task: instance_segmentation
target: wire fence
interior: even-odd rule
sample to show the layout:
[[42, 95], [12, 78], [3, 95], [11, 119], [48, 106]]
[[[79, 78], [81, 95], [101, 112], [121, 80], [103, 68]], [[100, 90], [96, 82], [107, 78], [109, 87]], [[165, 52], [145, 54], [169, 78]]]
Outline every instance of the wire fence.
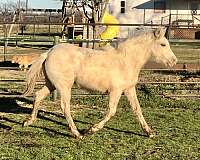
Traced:
[[[194, 35], [199, 30], [199, 26], [192, 27], [189, 33], [187, 32], [188, 28], [183, 28], [187, 26], [182, 25], [181, 28], [173, 27], [175, 26], [163, 25], [168, 28], [167, 36], [171, 43], [172, 48], [179, 60], [179, 64], [172, 69], [166, 69], [158, 64], [150, 63], [146, 65], [142, 71], [140, 76], [141, 78], [137, 86], [153, 86], [158, 88], [158, 95], [168, 97], [169, 95], [172, 97], [178, 96], [187, 97], [199, 97], [197, 92], [191, 94], [182, 92], [178, 94], [172, 92], [165, 94], [160, 87], [164, 85], [168, 88], [176, 88], [180, 85], [184, 86], [190, 86], [188, 90], [192, 90], [199, 87], [198, 77], [200, 69], [199, 41], [191, 38], [195, 36], [190, 32], [194, 32]], [[16, 25], [16, 26], [20, 24], [27, 25], [27, 30], [22, 33], [24, 34], [12, 34], [8, 37], [4, 32], [0, 38], [0, 42], [2, 46], [2, 51], [3, 51], [0, 55], [4, 57], [3, 60], [11, 60], [12, 56], [16, 54], [25, 54], [32, 52], [37, 52], [41, 53], [56, 44], [59, 43], [73, 43], [77, 44], [84, 43], [86, 48], [88, 46], [86, 44], [106, 42], [112, 43], [113, 46], [117, 47], [117, 44], [124, 40], [124, 38], [112, 39], [93, 39], [89, 38], [73, 39], [60, 39], [58, 43], [58, 39], [60, 35], [61, 28], [63, 25], [70, 26], [89, 26], [92, 28], [95, 24], [81, 23], [76, 24], [62, 23], [10, 23], [12, 22], [6, 23], [0, 22], [0, 26], [4, 28], [5, 32], [5, 25], [7, 25], [7, 30], [9, 25]], [[98, 23], [97, 26], [109, 26], [118, 25], [124, 29], [126, 37], [134, 36], [146, 30], [149, 30], [157, 27], [161, 25], [139, 24], [106, 24]], [[18, 83], [24, 86], [24, 79], [1, 79], [0, 83]], [[74, 96], [81, 95], [79, 96], [99, 95], [103, 95], [99, 93], [91, 94], [86, 94], [75, 92]], [[13, 67], [8, 67], [2, 66], [0, 69], [3, 70], [16, 70], [19, 68]], [[38, 29], [39, 30], [34, 29], [34, 24]], [[148, 78], [154, 75], [156, 76], [153, 78]], [[183, 38], [187, 38], [187, 40], [182, 40]], [[168, 78], [165, 76], [169, 74]], [[54, 30], [51, 28], [57, 28]], [[44, 34], [39, 34], [42, 32]]]

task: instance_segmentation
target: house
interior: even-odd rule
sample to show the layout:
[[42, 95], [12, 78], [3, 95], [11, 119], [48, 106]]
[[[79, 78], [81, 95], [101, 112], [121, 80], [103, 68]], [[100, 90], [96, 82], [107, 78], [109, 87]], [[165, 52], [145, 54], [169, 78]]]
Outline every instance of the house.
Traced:
[[[196, 32], [199, 32], [198, 25], [200, 25], [200, 0], [119, 0], [117, 1], [111, 0], [108, 8], [109, 12], [113, 14], [118, 19], [120, 23], [145, 24], [154, 24], [171, 25], [177, 28], [173, 31], [173, 35], [176, 38], [181, 38], [180, 35], [184, 38], [188, 38], [192, 39], [196, 37]], [[133, 27], [128, 27], [128, 33], [124, 34], [123, 30], [127, 32], [127, 28], [123, 27], [121, 36], [122, 35], [127, 35], [134, 34], [135, 28]]]

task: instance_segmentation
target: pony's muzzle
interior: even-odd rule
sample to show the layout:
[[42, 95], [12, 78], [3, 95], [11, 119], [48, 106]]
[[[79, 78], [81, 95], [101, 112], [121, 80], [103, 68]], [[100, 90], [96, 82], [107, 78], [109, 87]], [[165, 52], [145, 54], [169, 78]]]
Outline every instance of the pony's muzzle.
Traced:
[[176, 57], [174, 56], [167, 62], [169, 63], [167, 63], [169, 67], [174, 67], [172, 66], [176, 65], [177, 61], [178, 61]]

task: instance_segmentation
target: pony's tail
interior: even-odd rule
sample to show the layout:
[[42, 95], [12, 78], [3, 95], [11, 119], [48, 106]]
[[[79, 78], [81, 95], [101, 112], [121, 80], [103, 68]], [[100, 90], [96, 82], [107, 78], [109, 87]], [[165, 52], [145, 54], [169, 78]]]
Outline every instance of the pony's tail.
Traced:
[[48, 51], [40, 55], [40, 57], [35, 60], [32, 64], [26, 75], [26, 89], [23, 94], [25, 96], [26, 96], [32, 93], [37, 80], [42, 76], [43, 70], [43, 64], [45, 61], [47, 57], [48, 53]]

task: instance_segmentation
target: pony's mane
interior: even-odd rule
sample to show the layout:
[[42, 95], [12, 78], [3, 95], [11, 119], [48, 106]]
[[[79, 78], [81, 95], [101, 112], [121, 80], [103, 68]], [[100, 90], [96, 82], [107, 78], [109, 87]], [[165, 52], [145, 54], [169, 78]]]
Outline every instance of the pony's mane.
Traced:
[[152, 39], [153, 31], [151, 30], [147, 30], [149, 31], [145, 31], [138, 33], [140, 34], [136, 34], [123, 40], [120, 42], [119, 41], [118, 49], [120, 48], [124, 48], [126, 46], [132, 45], [131, 46], [146, 42], [147, 40], [151, 40]]
[[97, 54], [104, 54], [115, 53], [113, 52], [118, 53], [122, 53], [120, 52], [114, 52], [117, 51], [119, 49], [121, 49], [125, 47], [124, 43], [128, 44], [131, 43], [131, 45], [136, 45], [140, 43], [144, 43], [144, 41], [152, 39], [153, 32], [154, 31], [150, 30], [141, 29], [135, 32], [137, 33], [132, 36], [125, 39], [120, 39], [118, 45], [118, 47], [117, 48], [112, 46], [108, 46], [96, 49], [93, 49], [87, 48], [84, 52], [82, 48], [82, 53], [83, 53], [87, 56], [91, 56], [96, 53]]
[[146, 40], [152, 38], [152, 35], [153, 31], [151, 30], [146, 31], [148, 30], [143, 30], [141, 31], [136, 31], [136, 33], [130, 37], [126, 38], [125, 42], [126, 41], [130, 41], [136, 43], [140, 43], [142, 41], [143, 43], [145, 39]]

